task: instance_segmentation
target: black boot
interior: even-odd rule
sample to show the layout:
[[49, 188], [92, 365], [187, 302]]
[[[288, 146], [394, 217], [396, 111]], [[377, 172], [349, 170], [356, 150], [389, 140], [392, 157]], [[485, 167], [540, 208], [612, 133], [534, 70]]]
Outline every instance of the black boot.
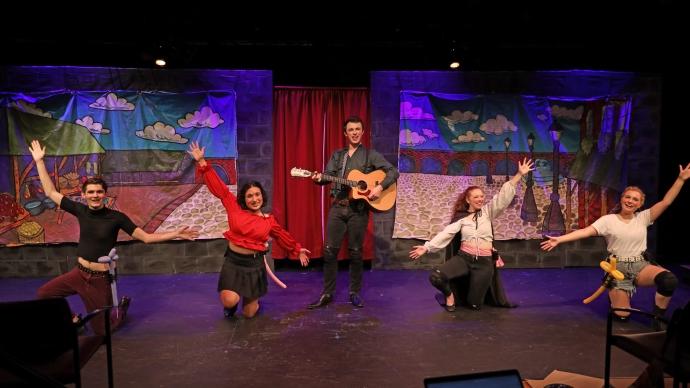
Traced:
[[457, 310], [455, 304], [451, 305], [446, 305], [446, 298], [450, 296], [452, 292], [449, 283], [448, 279], [439, 269], [434, 269], [431, 273], [429, 277], [429, 281], [435, 288], [442, 292], [442, 295], [436, 295], [435, 297], [438, 303], [448, 312], [453, 312]]
[[665, 308], [661, 308], [654, 304], [653, 310], [654, 318], [652, 318], [651, 326], [654, 331], [663, 331], [667, 329], [667, 324], [662, 321], [663, 318], [667, 309]]

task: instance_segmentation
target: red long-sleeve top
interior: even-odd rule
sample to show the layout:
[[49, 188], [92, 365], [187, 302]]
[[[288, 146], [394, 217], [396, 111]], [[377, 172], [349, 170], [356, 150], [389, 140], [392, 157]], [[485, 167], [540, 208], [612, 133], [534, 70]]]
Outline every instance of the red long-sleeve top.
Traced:
[[214, 169], [207, 165], [203, 167], [198, 166], [198, 171], [202, 176], [210, 192], [220, 200], [227, 211], [229, 230], [223, 233], [225, 238], [238, 246], [257, 251], [265, 251], [269, 235], [294, 257], [299, 257], [301, 246], [285, 229], [280, 226], [272, 215], [266, 215], [256, 214], [241, 208], [237, 202], [237, 198], [220, 179]]

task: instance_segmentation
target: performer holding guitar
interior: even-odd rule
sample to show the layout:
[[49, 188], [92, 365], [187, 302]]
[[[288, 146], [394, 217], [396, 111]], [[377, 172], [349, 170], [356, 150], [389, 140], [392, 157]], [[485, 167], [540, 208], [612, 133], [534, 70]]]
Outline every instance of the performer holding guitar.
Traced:
[[358, 170], [354, 169], [349, 172], [346, 178], [332, 176], [297, 168], [291, 168], [291, 176], [313, 178], [315, 175], [320, 174], [321, 181], [326, 181], [348, 186], [353, 188], [350, 192], [349, 197], [354, 200], [361, 199], [367, 202], [374, 210], [385, 211], [391, 209], [395, 202], [396, 198], [396, 183], [392, 184], [382, 191], [380, 195], [374, 199], [370, 199], [369, 196], [374, 188], [380, 185], [386, 177], [386, 173], [381, 170], [376, 170], [366, 174]]
[[[312, 174], [312, 179], [318, 184], [323, 185], [335, 180], [331, 192], [333, 203], [328, 216], [324, 256], [324, 287], [319, 299], [309, 305], [309, 309], [323, 307], [332, 301], [335, 290], [337, 270], [337, 255], [346, 232], [348, 233], [348, 243], [350, 263], [349, 301], [356, 307], [363, 307], [363, 302], [360, 295], [363, 269], [362, 254], [363, 241], [369, 218], [368, 202], [374, 206], [380, 198], [390, 198], [389, 192], [393, 192], [392, 200], [394, 203], [394, 190], [389, 190], [395, 183], [399, 175], [399, 171], [375, 150], [366, 148], [361, 144], [364, 131], [362, 119], [356, 116], [351, 116], [344, 122], [343, 131], [348, 143], [346, 148], [335, 151], [327, 164], [323, 174], [319, 173]], [[358, 183], [375, 170], [382, 170], [381, 179], [363, 184]], [[378, 210], [388, 210], [383, 206]]]

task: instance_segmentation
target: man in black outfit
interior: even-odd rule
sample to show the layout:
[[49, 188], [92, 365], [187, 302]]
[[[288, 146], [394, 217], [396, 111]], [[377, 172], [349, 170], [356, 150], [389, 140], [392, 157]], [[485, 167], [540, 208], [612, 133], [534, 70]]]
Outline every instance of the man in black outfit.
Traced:
[[[332, 187], [331, 194], [334, 200], [328, 215], [326, 238], [326, 245], [324, 251], [324, 288], [318, 300], [308, 305], [309, 309], [323, 307], [332, 301], [335, 290], [337, 270], [337, 256], [346, 231], [348, 235], [348, 243], [350, 267], [349, 301], [356, 307], [364, 307], [360, 293], [362, 285], [363, 260], [362, 256], [363, 242], [369, 218], [369, 207], [364, 199], [353, 200], [349, 198], [351, 187], [336, 183]], [[344, 123], [343, 130], [348, 143], [347, 147], [334, 152], [322, 175], [337, 177], [347, 177], [352, 170], [358, 170], [363, 173], [367, 174], [375, 170], [383, 170], [386, 178], [373, 188], [367, 196], [369, 200], [377, 200], [383, 191], [397, 181], [399, 171], [392, 165], [377, 151], [365, 148], [361, 143], [364, 130], [361, 118], [352, 115]], [[322, 174], [316, 173], [312, 178], [318, 184], [324, 185], [329, 182], [321, 178]]]
[[[128, 216], [123, 213], [105, 207], [107, 184], [101, 178], [89, 178], [82, 184], [82, 196], [86, 202], [86, 205], [71, 200], [56, 190], [44, 162], [45, 148], [35, 139], [29, 148], [36, 165], [40, 180], [45, 194], [63, 210], [73, 215], [78, 219], [80, 231], [77, 249], [77, 266], [70, 271], [51, 280], [40, 287], [37, 292], [38, 298], [64, 297], [78, 293], [88, 312], [112, 304], [112, 295], [108, 268], [108, 264], [98, 262], [99, 257], [107, 256], [116, 243], [119, 230], [123, 230], [134, 238], [147, 243], [157, 242], [180, 238], [191, 240], [198, 236], [198, 232], [184, 228], [175, 231], [159, 233], [148, 233], [135, 225]], [[111, 314], [112, 329], [115, 330], [124, 320], [131, 299], [123, 296], [118, 309]], [[104, 334], [105, 322], [100, 314], [92, 319], [92, 327], [95, 333]]]

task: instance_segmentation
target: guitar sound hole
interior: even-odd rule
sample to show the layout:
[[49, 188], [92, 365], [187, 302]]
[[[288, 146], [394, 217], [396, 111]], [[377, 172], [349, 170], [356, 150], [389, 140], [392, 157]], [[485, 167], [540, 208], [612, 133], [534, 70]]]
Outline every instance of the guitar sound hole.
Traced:
[[357, 188], [361, 191], [363, 191], [367, 189], [367, 183], [364, 181], [358, 181], [357, 186]]

